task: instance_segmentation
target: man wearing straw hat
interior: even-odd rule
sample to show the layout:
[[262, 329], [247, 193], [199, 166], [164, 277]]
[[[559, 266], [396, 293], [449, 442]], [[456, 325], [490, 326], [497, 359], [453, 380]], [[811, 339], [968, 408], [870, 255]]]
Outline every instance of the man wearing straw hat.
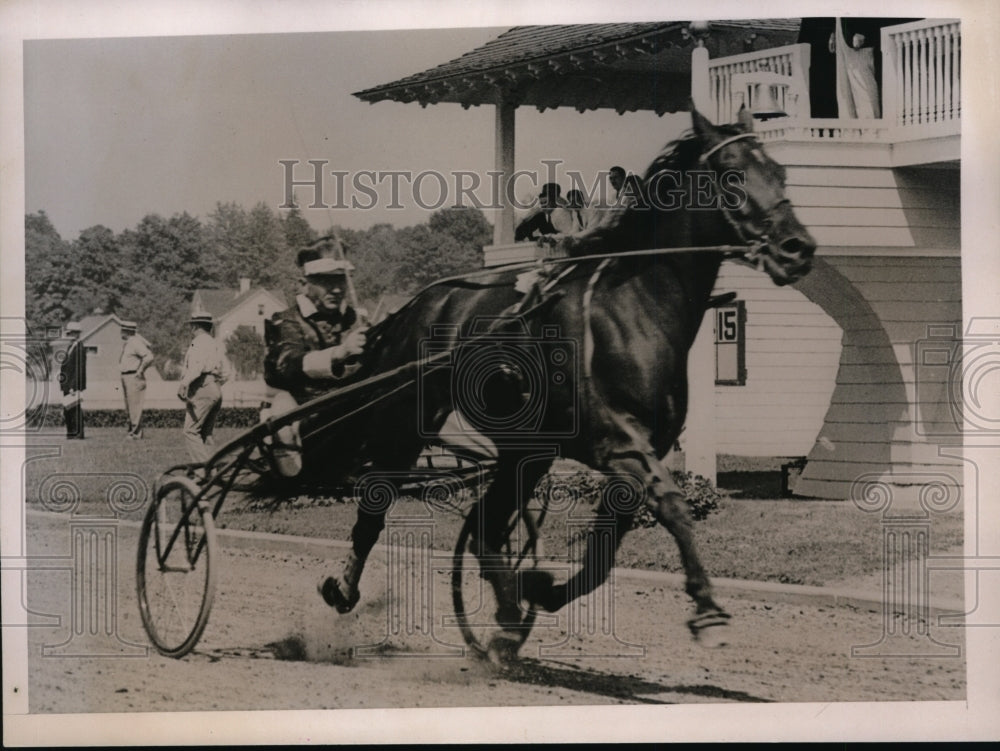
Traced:
[[137, 324], [132, 321], [121, 321], [121, 335], [123, 346], [119, 364], [125, 405], [129, 422], [128, 439], [143, 439], [141, 421], [145, 397], [146, 385], [145, 372], [152, 365], [154, 357], [146, 340], [137, 333]]
[[185, 402], [186, 413], [183, 431], [189, 454], [193, 462], [204, 463], [210, 458], [215, 423], [222, 401], [221, 387], [227, 378], [228, 368], [224, 355], [211, 333], [214, 322], [212, 316], [206, 313], [194, 313], [189, 320], [193, 338], [185, 358], [184, 372], [178, 390], [178, 397]]
[[70, 343], [60, 367], [60, 386], [63, 397], [63, 410], [68, 439], [85, 439], [82, 405], [82, 392], [86, 390], [86, 352], [80, 341], [81, 327], [79, 323], [71, 321], [66, 326], [66, 333]]
[[[324, 237], [299, 252], [297, 262], [302, 272], [300, 283], [302, 291], [291, 308], [277, 313], [265, 325], [266, 354], [264, 368], [265, 382], [274, 391], [260, 418], [281, 414], [346, 383], [357, 367], [352, 361], [364, 351], [366, 326], [356, 310], [356, 298], [349, 275], [354, 266], [344, 258], [342, 246], [336, 237]], [[278, 430], [275, 456], [279, 471], [286, 476], [297, 476], [302, 469], [300, 428], [297, 423]]]

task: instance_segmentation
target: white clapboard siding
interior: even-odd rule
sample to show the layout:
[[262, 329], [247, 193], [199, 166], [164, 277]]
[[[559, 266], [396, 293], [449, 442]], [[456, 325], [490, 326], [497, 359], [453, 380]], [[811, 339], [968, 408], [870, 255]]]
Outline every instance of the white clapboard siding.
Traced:
[[834, 387], [840, 349], [841, 331], [834, 321], [801, 293], [791, 287], [776, 287], [767, 275], [742, 265], [724, 264], [716, 288], [717, 293], [737, 291], [746, 308], [746, 360], [747, 380], [744, 386], [716, 386], [717, 450], [722, 453], [750, 456], [804, 456], [813, 446]]
[[960, 186], [958, 170], [914, 167], [895, 169], [881, 167], [855, 168], [813, 166], [788, 167], [787, 194], [795, 207], [797, 216], [809, 229], [822, 251], [822, 247], [898, 248], [902, 251], [907, 248], [958, 249], [960, 240]]
[[795, 487], [795, 494], [826, 498], [849, 498], [853, 483], [861, 477], [888, 473], [897, 476], [958, 476], [956, 460], [939, 456], [937, 442], [954, 442], [955, 438], [947, 368], [926, 370], [914, 367], [917, 350], [930, 334], [943, 328], [961, 331], [961, 269], [958, 257], [866, 256], [860, 248], [858, 256], [831, 256], [824, 259], [835, 272], [843, 289], [856, 291], [864, 301], [843, 294], [844, 304], [838, 305], [838, 294], [829, 295], [825, 306], [843, 330], [843, 345], [835, 386], [817, 443], [809, 453], [809, 461]]

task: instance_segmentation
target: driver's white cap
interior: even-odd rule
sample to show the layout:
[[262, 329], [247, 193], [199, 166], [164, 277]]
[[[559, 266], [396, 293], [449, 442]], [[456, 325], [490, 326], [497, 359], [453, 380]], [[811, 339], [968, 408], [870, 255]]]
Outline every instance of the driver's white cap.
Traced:
[[346, 260], [337, 259], [326, 257], [322, 257], [317, 259], [305, 262], [303, 266], [303, 272], [305, 276], [321, 275], [328, 274], [345, 274], [350, 271], [354, 270], [353, 264]]

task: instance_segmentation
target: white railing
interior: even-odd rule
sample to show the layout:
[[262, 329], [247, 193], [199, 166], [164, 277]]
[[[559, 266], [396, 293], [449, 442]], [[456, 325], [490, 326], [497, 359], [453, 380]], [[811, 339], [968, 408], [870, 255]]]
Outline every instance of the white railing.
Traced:
[[810, 110], [808, 87], [810, 59], [810, 48], [808, 44], [797, 44], [714, 59], [708, 62], [708, 73], [710, 110], [706, 115], [717, 124], [733, 123], [736, 119], [742, 92], [735, 91], [732, 77], [756, 73], [767, 73], [788, 77], [788, 87], [774, 92], [779, 99], [778, 104], [784, 107], [788, 115], [808, 117]]
[[960, 21], [932, 19], [882, 28], [883, 69], [883, 117], [892, 125], [899, 127], [934, 124], [960, 120], [961, 112], [960, 96], [961, 44]]
[[[883, 142], [890, 143], [942, 136], [958, 136], [961, 131], [961, 44], [960, 21], [952, 19], [928, 19], [882, 28], [881, 35], [883, 61], [882, 80], [882, 118], [878, 120], [860, 120], [847, 118], [811, 119], [809, 86], [810, 48], [805, 43], [708, 60], [706, 69], [692, 80], [707, 80], [708, 96], [701, 95], [701, 106], [707, 108], [707, 116], [717, 124], [735, 122], [740, 103], [749, 103], [745, 82], [759, 79], [790, 117], [773, 119], [758, 124], [757, 129], [762, 140]], [[830, 92], [812, 92], [820, 96], [836, 96], [835, 84]], [[774, 82], [785, 78], [787, 82], [777, 87]]]
[[765, 143], [780, 141], [802, 141], [873, 142], [886, 141], [891, 137], [887, 123], [882, 120], [856, 119], [803, 118], [782, 118], [756, 124], [754, 131], [758, 140]]

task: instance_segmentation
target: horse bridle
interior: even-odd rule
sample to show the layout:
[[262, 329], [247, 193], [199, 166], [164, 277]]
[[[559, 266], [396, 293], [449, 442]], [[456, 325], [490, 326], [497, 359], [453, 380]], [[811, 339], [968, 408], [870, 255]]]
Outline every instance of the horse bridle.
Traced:
[[[739, 221], [732, 216], [732, 211], [720, 203], [720, 210], [726, 220], [740, 239], [748, 248], [745, 254], [745, 260], [762, 270], [763, 262], [761, 254], [765, 247], [772, 251], [772, 256], [781, 253], [767, 234], [763, 234], [756, 238], [748, 238]], [[757, 140], [753, 133], [741, 133], [724, 139], [703, 153], [699, 158], [699, 162], [704, 165], [708, 165], [708, 159], [723, 148], [736, 141], [747, 139]], [[789, 199], [783, 198], [764, 212], [766, 216], [770, 216], [783, 204], [790, 203]]]

